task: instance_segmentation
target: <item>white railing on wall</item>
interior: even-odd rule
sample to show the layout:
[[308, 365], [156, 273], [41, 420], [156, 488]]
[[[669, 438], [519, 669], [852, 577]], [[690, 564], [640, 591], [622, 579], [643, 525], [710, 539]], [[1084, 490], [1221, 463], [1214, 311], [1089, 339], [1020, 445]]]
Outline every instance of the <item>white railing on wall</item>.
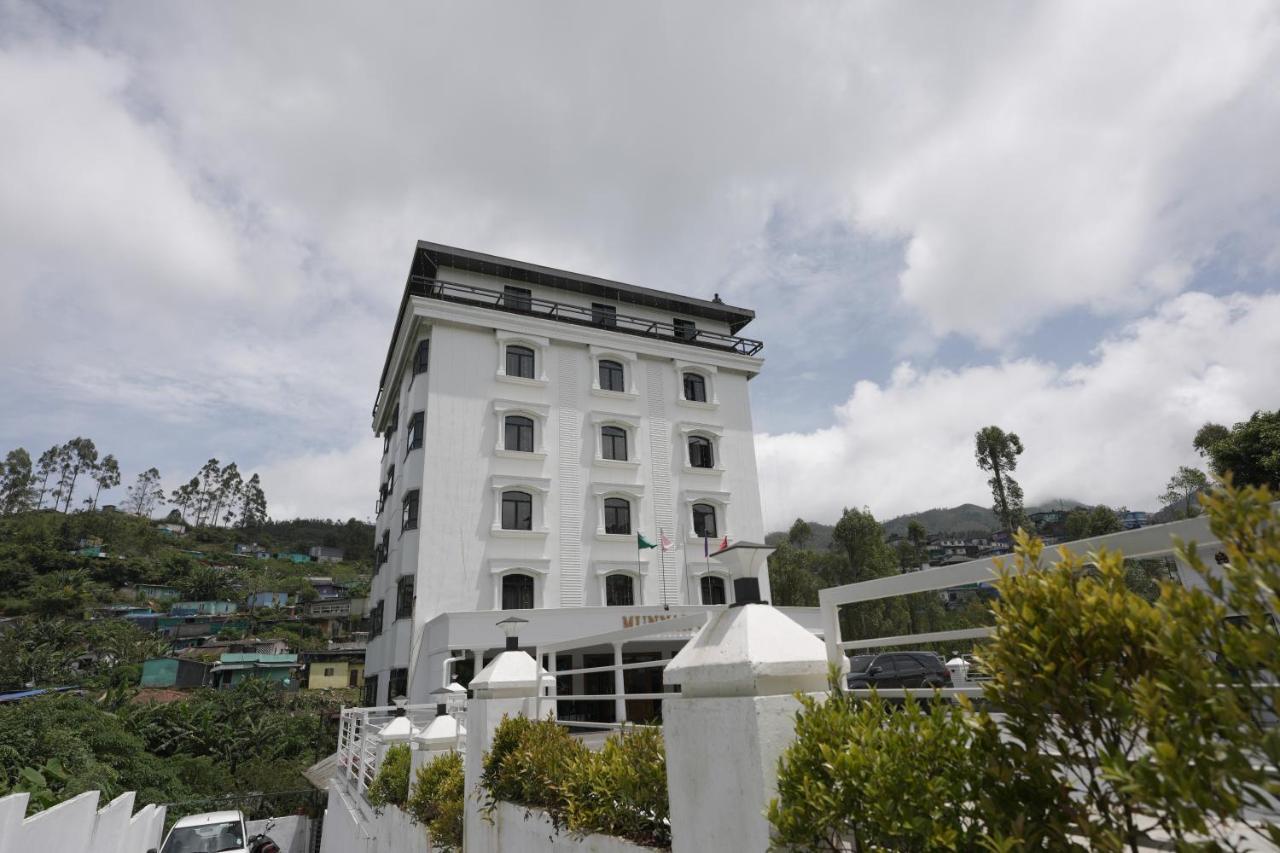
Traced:
[[[542, 690], [535, 701], [535, 716], [541, 718], [562, 699], [577, 702], [613, 702], [615, 722], [596, 722], [566, 719], [563, 724], [576, 728], [611, 730], [627, 725], [627, 701], [653, 701], [659, 703], [677, 693], [667, 692], [627, 692], [625, 688], [625, 673], [629, 671], [666, 668], [671, 659], [660, 658], [650, 661], [623, 663], [623, 648], [628, 643], [644, 640], [689, 638], [706, 623], [712, 610], [684, 616], [679, 616], [606, 633], [572, 638], [535, 647], [534, 659], [544, 661], [553, 684], [548, 695]], [[609, 645], [613, 650], [613, 664], [557, 670], [557, 653], [579, 650]], [[570, 693], [559, 693], [559, 678], [605, 673], [613, 673], [613, 692], [601, 694]]]
[[[385, 754], [387, 743], [380, 735], [382, 729], [400, 715], [397, 706], [344, 708], [340, 715], [337, 756], [339, 774], [352, 790], [363, 796], [376, 777]], [[436, 705], [405, 705], [402, 714], [407, 717], [414, 729], [423, 730], [436, 716]], [[459, 704], [449, 706], [448, 713], [460, 719], [465, 716], [465, 708]]]
[[[840, 612], [842, 606], [920, 593], [936, 593], [956, 587], [990, 582], [996, 579], [999, 561], [1013, 559], [1006, 556], [979, 559], [964, 563], [912, 572], [824, 589], [818, 593], [828, 662], [843, 668], [847, 652], [918, 646], [935, 643], [981, 640], [994, 636], [993, 627], [970, 627], [951, 630], [844, 640], [841, 633]], [[1104, 549], [1123, 553], [1126, 559], [1168, 558], [1176, 555], [1176, 540], [1194, 542], [1202, 555], [1216, 551], [1220, 544], [1209, 528], [1207, 518], [1199, 518], [1073, 541], [1055, 547], [1082, 556]], [[879, 688], [874, 692], [883, 697], [900, 697], [910, 694], [933, 695], [933, 688]], [[958, 686], [941, 689], [943, 695], [982, 695], [980, 686]], [[869, 694], [871, 690], [854, 690], [854, 694]], [[1046, 559], [1053, 557], [1047, 548]]]

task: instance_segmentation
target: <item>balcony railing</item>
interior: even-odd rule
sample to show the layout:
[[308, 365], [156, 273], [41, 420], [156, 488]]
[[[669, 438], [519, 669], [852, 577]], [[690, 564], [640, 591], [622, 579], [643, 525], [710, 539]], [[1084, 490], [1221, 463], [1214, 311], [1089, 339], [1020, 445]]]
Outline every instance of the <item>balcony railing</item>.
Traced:
[[510, 293], [427, 277], [414, 276], [410, 278], [409, 291], [413, 295], [499, 310], [517, 314], [540, 317], [583, 326], [591, 326], [640, 336], [672, 341], [749, 356], [757, 355], [763, 347], [762, 341], [693, 328], [681, 325], [598, 310], [593, 308], [556, 302], [531, 296], [527, 293]]

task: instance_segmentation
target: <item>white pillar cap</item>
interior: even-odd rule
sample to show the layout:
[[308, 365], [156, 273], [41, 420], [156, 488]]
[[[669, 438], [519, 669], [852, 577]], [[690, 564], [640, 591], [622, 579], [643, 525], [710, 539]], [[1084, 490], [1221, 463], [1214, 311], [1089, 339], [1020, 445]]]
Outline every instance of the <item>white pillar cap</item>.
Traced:
[[540, 685], [553, 684], [552, 677], [524, 650], [513, 650], [500, 653], [472, 679], [469, 686], [477, 698], [531, 697], [536, 695]]
[[759, 696], [821, 691], [826, 688], [828, 668], [824, 644], [812, 633], [772, 606], [763, 604], [749, 604], [717, 612], [698, 633], [672, 660], [664, 670], [664, 683], [681, 685], [683, 696]]

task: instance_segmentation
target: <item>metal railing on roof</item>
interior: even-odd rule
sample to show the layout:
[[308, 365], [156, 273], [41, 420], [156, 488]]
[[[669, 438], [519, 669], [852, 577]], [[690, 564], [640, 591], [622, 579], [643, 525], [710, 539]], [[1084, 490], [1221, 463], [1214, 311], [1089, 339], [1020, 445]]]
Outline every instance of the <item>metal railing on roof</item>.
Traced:
[[409, 290], [412, 295], [455, 302], [586, 326], [592, 326], [635, 335], [666, 340], [750, 356], [758, 354], [764, 346], [762, 341], [693, 328], [679, 327], [671, 323], [610, 312], [601, 312], [588, 307], [551, 301], [522, 293], [511, 293], [433, 278], [414, 276], [410, 278]]

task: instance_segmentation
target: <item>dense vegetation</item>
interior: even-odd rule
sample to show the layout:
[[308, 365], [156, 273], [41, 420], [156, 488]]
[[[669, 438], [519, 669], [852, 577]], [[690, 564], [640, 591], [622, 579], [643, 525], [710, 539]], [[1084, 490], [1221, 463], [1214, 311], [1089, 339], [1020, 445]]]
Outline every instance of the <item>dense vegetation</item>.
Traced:
[[[1280, 648], [1273, 615], [1280, 609], [1280, 519], [1267, 488], [1225, 488], [1202, 498], [1226, 563], [1211, 572], [1188, 545], [1181, 555], [1205, 580], [1205, 590], [1165, 581], [1153, 601], [1129, 589], [1123, 555], [1103, 552], [1086, 561], [1071, 556], [1045, 568], [1039, 541], [1022, 534], [1014, 564], [998, 581], [1000, 597], [992, 606], [999, 631], [979, 653], [993, 677], [983, 690], [988, 707], [894, 707], [842, 693], [837, 679], [826, 702], [806, 699], [797, 720], [797, 739], [780, 760], [778, 796], [768, 811], [781, 845], [800, 850], [1136, 850], [1157, 834], [1171, 838], [1176, 849], [1234, 849], [1230, 836], [1249, 812], [1280, 793], [1280, 732], [1274, 727], [1280, 694], [1273, 675]], [[1280, 843], [1280, 827], [1263, 824], [1255, 814], [1249, 850], [1264, 839]]]

